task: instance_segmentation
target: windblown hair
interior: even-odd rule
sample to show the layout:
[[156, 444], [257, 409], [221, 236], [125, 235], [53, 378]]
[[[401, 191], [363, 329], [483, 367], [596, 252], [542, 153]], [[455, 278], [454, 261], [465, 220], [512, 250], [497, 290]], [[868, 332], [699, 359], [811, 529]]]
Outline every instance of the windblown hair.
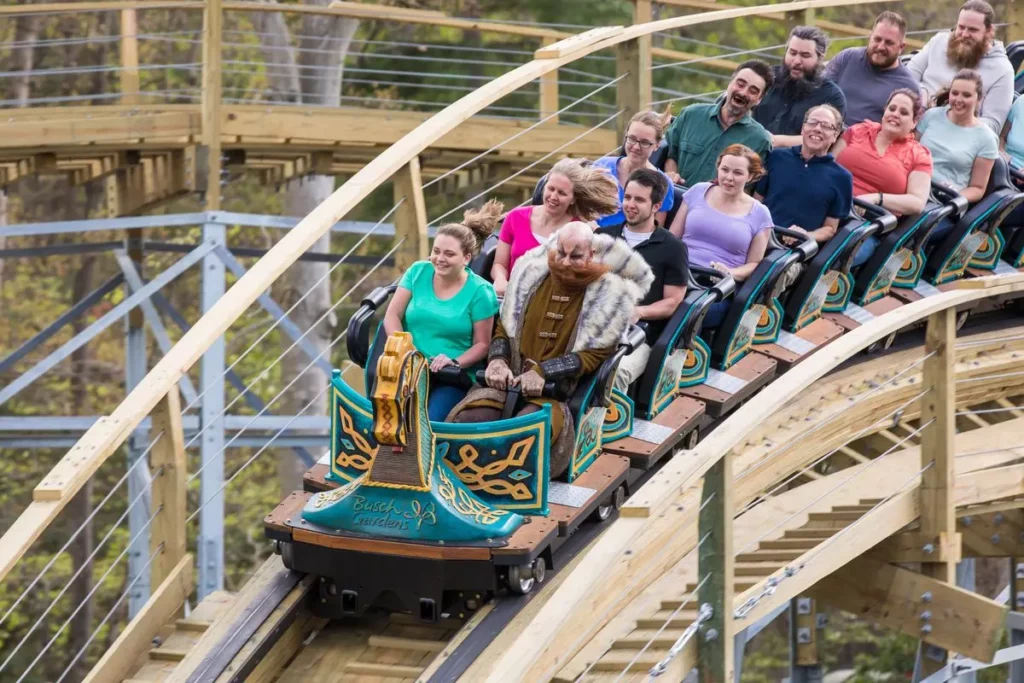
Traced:
[[967, 0], [960, 8], [958, 13], [965, 11], [975, 12], [983, 15], [986, 29], [991, 28], [994, 22], [994, 10], [991, 4], [985, 0]]
[[616, 213], [619, 209], [618, 186], [615, 179], [605, 170], [588, 165], [577, 159], [566, 158], [561, 160], [554, 165], [548, 175], [558, 174], [567, 178], [573, 186], [573, 199], [568, 209], [568, 214], [578, 220], [586, 222], [604, 216]]
[[958, 80], [963, 80], [972, 82], [975, 86], [978, 99], [975, 110], [976, 115], [980, 109], [983, 90], [983, 83], [981, 75], [978, 71], [970, 69], [961, 69], [955, 75], [951, 81], [950, 86], [943, 88], [940, 92], [936, 94], [935, 101], [936, 106], [946, 106], [949, 102], [949, 94], [951, 89], [952, 83]]
[[464, 212], [462, 223], [447, 223], [438, 229], [436, 236], [446, 235], [454, 238], [459, 241], [464, 254], [474, 256], [479, 253], [484, 242], [494, 231], [497, 227], [501, 218], [504, 208], [502, 203], [492, 199], [487, 202], [479, 209], [470, 209]]
[[652, 110], [646, 110], [638, 112], [631, 118], [626, 128], [627, 132], [633, 123], [640, 123], [649, 126], [655, 130], [655, 142], [660, 143], [669, 124], [671, 119], [671, 109], [670, 107], [660, 114]]
[[747, 159], [750, 173], [750, 180], [747, 182], [754, 182], [760, 179], [764, 173], [763, 164], [759, 155], [753, 149], [741, 144], [731, 144], [722, 150], [716, 161], [716, 169], [721, 163], [723, 158], [727, 156], [735, 156]]
[[873, 27], [881, 23], [887, 23], [897, 28], [902, 36], [906, 34], [906, 22], [902, 16], [895, 12], [887, 10], [880, 13], [876, 18]]

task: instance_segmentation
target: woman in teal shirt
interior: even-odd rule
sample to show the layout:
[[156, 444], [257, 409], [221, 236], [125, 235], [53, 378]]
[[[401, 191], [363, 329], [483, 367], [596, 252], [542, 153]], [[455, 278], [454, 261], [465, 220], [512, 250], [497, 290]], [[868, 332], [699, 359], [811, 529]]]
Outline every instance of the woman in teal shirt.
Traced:
[[[429, 359], [432, 373], [452, 365], [469, 368], [485, 360], [492, 335], [494, 317], [498, 310], [497, 298], [492, 285], [467, 267], [483, 242], [496, 228], [503, 209], [502, 203], [492, 200], [478, 211], [466, 211], [462, 224], [446, 224], [436, 234], [429, 260], [414, 263], [403, 276], [384, 316], [384, 329], [387, 334], [405, 330], [412, 334], [415, 347]], [[442, 422], [451, 410], [468, 392], [464, 389], [448, 385], [431, 386], [428, 402], [429, 419]]]

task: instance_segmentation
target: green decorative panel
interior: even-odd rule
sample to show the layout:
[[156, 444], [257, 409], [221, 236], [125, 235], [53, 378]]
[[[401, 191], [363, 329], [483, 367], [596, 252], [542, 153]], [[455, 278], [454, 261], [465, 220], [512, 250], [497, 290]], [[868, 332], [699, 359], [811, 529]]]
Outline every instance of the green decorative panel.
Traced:
[[632, 431], [634, 412], [634, 403], [629, 397], [617, 389], [613, 388], [608, 408], [605, 415], [602, 427], [602, 443], [609, 443], [629, 436]]
[[600, 453], [602, 427], [604, 420], [606, 408], [602, 407], [591, 407], [577, 425], [577, 430], [573, 453], [568, 472], [568, 479], [570, 483], [583, 474]]
[[678, 350], [674, 353], [682, 353], [684, 358], [680, 372], [679, 385], [680, 389], [700, 384], [706, 381], [708, 375], [710, 354], [710, 348], [702, 338], [696, 336], [694, 348], [684, 351]]
[[783, 314], [783, 310], [781, 305], [776, 298], [772, 298], [770, 306], [763, 307], [762, 313], [759, 319], [754, 338], [753, 344], [763, 344], [774, 343], [778, 338], [781, 328]]

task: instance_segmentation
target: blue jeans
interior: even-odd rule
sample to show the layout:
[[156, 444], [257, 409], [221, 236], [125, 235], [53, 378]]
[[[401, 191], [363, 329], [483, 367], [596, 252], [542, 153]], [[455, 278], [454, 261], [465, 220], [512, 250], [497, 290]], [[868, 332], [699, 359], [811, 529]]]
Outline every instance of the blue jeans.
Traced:
[[733, 302], [730, 300], [715, 302], [708, 310], [703, 320], [701, 330], [702, 332], [719, 327], [727, 314]]
[[880, 239], [874, 235], [869, 235], [861, 244], [855, 254], [850, 268], [859, 267], [866, 263], [872, 256], [880, 243]]
[[927, 239], [925, 246], [931, 248], [938, 246], [953, 229], [957, 223], [948, 217], [940, 220], [932, 230]]
[[453, 386], [440, 384], [431, 388], [428, 398], [428, 415], [431, 422], [443, 422], [446, 418], [448, 414], [467, 394], [468, 390]]

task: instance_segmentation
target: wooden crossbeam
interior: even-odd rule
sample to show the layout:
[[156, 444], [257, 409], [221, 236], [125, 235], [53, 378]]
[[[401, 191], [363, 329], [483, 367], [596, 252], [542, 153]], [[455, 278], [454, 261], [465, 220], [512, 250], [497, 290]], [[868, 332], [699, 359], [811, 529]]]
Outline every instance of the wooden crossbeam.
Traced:
[[[990, 662], [999, 644], [1008, 611], [1006, 606], [967, 590], [878, 560], [864, 557], [853, 561], [817, 584], [812, 592], [819, 601], [876, 623], [892, 628], [945, 649], [956, 651], [978, 660]], [[926, 612], [930, 613], [926, 620], [921, 617]]]
[[197, 173], [195, 147], [143, 156], [139, 164], [120, 169], [104, 178], [106, 196], [105, 211], [108, 217], [132, 215], [196, 190]]
[[1024, 540], [1021, 535], [1024, 531], [1024, 511], [1017, 509], [965, 516], [958, 519], [958, 529], [962, 535], [964, 555], [972, 557], [1013, 557], [1024, 556]]

